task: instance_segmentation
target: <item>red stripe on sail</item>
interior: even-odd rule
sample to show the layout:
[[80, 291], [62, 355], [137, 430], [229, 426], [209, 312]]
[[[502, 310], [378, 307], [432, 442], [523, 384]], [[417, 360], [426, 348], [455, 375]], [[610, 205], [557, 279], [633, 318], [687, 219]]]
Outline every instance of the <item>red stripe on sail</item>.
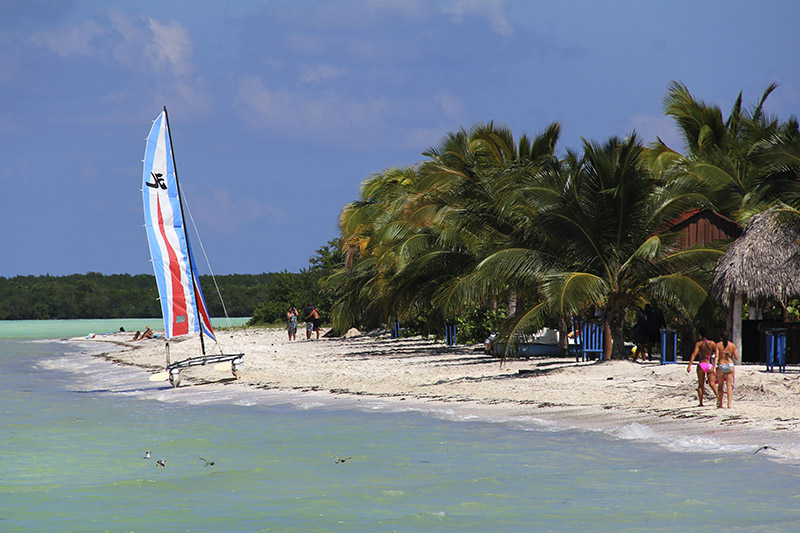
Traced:
[[[177, 336], [189, 334], [188, 325], [187, 306], [183, 289], [183, 284], [181, 280], [181, 266], [177, 258], [177, 255], [167, 239], [164, 227], [160, 198], [156, 194], [158, 218], [158, 226], [169, 257], [169, 270], [172, 281], [172, 296], [171, 300], [172, 318], [172, 336]], [[176, 321], [179, 316], [184, 317], [181, 322]]]
[[203, 300], [197, 288], [198, 284], [195, 284], [195, 300], [197, 303], [197, 308], [200, 318], [205, 325], [206, 330], [213, 338], [214, 333], [208, 313]]

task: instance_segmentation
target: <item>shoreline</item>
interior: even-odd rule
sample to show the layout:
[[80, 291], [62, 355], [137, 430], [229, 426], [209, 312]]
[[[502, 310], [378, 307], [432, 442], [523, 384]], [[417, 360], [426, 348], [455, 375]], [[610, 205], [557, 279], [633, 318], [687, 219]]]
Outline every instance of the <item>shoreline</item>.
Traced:
[[[355, 403], [366, 398], [392, 406], [425, 411], [448, 410], [465, 417], [549, 425], [557, 428], [602, 431], [620, 439], [647, 440], [668, 444], [677, 441], [701, 451], [707, 438], [721, 446], [741, 447], [742, 451], [768, 445], [776, 449], [763, 452], [776, 458], [800, 461], [800, 367], [787, 367], [787, 373], [767, 373], [762, 365], [737, 365], [732, 409], [716, 409], [713, 395], [698, 408], [696, 393], [696, 373], [686, 373], [686, 363], [662, 365], [658, 362], [617, 361], [577, 363], [571, 358], [537, 357], [504, 361], [483, 354], [482, 346], [447, 347], [443, 342], [419, 337], [392, 339], [386, 332], [347, 337], [289, 341], [284, 329], [249, 328], [244, 330], [220, 331], [217, 336], [227, 353], [244, 351], [243, 377], [236, 381], [228, 370], [215, 370], [212, 365], [184, 369], [180, 388], [209, 384], [314, 397], [323, 402]], [[90, 339], [73, 337], [72, 342], [105, 342], [120, 349], [92, 355], [120, 364], [136, 366], [155, 374], [164, 370], [165, 351], [163, 338], [130, 342], [130, 333], [114, 333]], [[200, 354], [197, 336], [170, 340], [172, 361]]]

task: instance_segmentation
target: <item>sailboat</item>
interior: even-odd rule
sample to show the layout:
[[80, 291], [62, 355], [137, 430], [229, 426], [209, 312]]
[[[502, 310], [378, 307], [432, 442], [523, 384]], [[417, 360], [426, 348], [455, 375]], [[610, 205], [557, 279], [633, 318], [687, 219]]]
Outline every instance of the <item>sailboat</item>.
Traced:
[[[165, 106], [163, 111], [154, 122], [147, 138], [144, 161], [142, 190], [144, 204], [145, 224], [152, 261], [160, 297], [166, 341], [166, 373], [173, 387], [179, 386], [181, 370], [187, 367], [230, 362], [232, 372], [236, 379], [240, 377], [239, 366], [243, 363], [244, 353], [214, 355], [206, 353], [205, 337], [217, 342], [200, 285], [184, 218], [183, 202], [177, 174], [167, 111]], [[171, 338], [199, 333], [201, 355], [174, 362], [170, 362], [169, 343]]]

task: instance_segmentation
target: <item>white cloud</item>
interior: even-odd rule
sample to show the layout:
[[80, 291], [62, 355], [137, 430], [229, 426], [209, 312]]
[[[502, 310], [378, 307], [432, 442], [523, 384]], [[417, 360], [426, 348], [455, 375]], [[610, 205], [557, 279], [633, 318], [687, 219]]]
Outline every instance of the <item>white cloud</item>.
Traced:
[[163, 23], [153, 18], [146, 19], [132, 16], [118, 9], [113, 8], [108, 10], [96, 20], [87, 20], [67, 27], [35, 33], [30, 39], [31, 44], [43, 47], [63, 57], [72, 56], [83, 56], [105, 58], [116, 62], [127, 69], [135, 71], [153, 71], [181, 76], [189, 74], [194, 70], [192, 59], [194, 46], [187, 29], [177, 21]]
[[243, 112], [244, 117], [254, 126], [278, 129], [302, 136], [340, 142], [353, 136], [366, 137], [379, 124], [383, 123], [389, 111], [389, 104], [383, 100], [357, 101], [330, 94], [319, 95], [281, 89], [273, 89], [265, 86], [260, 78], [251, 77], [241, 80], [236, 94], [237, 102]]
[[[153, 75], [149, 87], [152, 97], [161, 102], [179, 99], [187, 106], [197, 109], [206, 108], [209, 104], [209, 97], [202, 91], [203, 83], [196, 74], [193, 60], [194, 44], [188, 29], [177, 21], [165, 21], [132, 15], [118, 8], [109, 8], [93, 19], [55, 29], [34, 34], [30, 40], [33, 45], [43, 47], [63, 57], [88, 57], [94, 60], [118, 66], [130, 73]], [[126, 97], [136, 101], [140, 95], [133, 95], [137, 87], [107, 95], [103, 100], [123, 101]]]
[[124, 68], [137, 72], [145, 71], [149, 72], [170, 73], [176, 76], [184, 76], [194, 71], [192, 56], [194, 52], [194, 45], [187, 29], [178, 22], [162, 22], [155, 19], [132, 16], [117, 8], [110, 8], [95, 19], [88, 20], [65, 27], [36, 33], [30, 39], [32, 44], [43, 47], [63, 57], [72, 56], [83, 56], [103, 58], [116, 62]]
[[271, 93], [264, 86], [260, 79], [254, 77], [250, 77], [242, 80], [237, 91], [237, 99], [241, 105], [250, 110], [262, 114], [269, 115], [273, 106]]
[[30, 41], [35, 45], [43, 47], [58, 55], [63, 57], [76, 55], [81, 56], [92, 56], [99, 55], [97, 48], [91, 44], [93, 39], [104, 34], [105, 30], [96, 22], [92, 20], [87, 20], [82, 23], [65, 28], [59, 28], [55, 30], [38, 32], [31, 36]]
[[442, 91], [435, 97], [435, 101], [440, 104], [442, 110], [446, 116], [456, 122], [461, 122], [463, 118], [463, 103], [460, 99]]
[[443, 9], [443, 12], [452, 16], [458, 23], [467, 16], [472, 15], [482, 16], [489, 20], [490, 26], [494, 32], [500, 35], [507, 36], [513, 34], [513, 29], [507, 17], [505, 10], [505, 0], [456, 0]]
[[300, 79], [303, 83], [310, 83], [324, 81], [341, 77], [346, 72], [342, 68], [331, 65], [314, 65], [301, 68]]
[[154, 64], [166, 66], [170, 71], [179, 76], [190, 73], [194, 70], [191, 59], [194, 51], [194, 47], [187, 29], [177, 22], [162, 24], [151, 18], [149, 22], [152, 33], [152, 38], [148, 44], [148, 51], [152, 56], [152, 60]]

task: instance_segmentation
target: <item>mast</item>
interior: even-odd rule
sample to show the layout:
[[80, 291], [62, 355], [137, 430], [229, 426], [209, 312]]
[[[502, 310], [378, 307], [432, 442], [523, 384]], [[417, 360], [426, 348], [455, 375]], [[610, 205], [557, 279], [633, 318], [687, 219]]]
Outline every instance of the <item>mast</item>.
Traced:
[[[198, 295], [195, 278], [194, 268], [190, 250], [188, 230], [183, 206], [182, 195], [178, 177], [177, 167], [172, 140], [168, 114], [166, 106], [163, 106], [169, 139], [170, 151], [172, 156], [173, 168], [175, 175], [175, 180], [178, 193], [178, 197], [181, 214], [184, 235], [186, 242], [188, 258], [192, 288], [192, 294], [196, 303]], [[199, 329], [201, 348], [202, 355], [206, 355], [204, 343], [203, 328], [202, 325]], [[197, 302], [194, 307], [197, 308]]]

